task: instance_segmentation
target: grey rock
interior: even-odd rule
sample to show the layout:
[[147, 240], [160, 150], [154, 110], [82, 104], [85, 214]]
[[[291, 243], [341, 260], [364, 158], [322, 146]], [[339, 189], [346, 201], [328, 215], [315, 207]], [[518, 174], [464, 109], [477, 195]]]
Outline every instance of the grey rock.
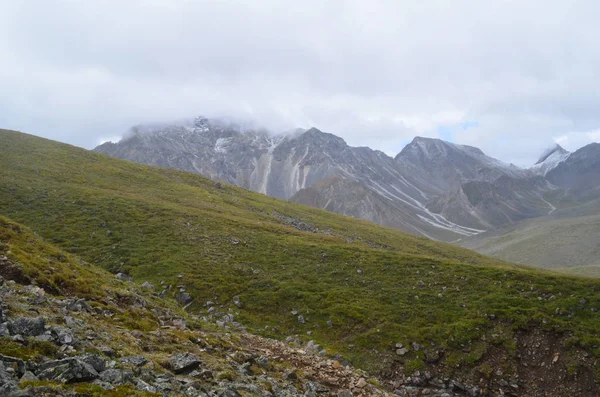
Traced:
[[181, 304], [186, 305], [192, 302], [193, 302], [193, 298], [190, 294], [186, 292], [183, 292], [179, 294], [177, 299]]
[[12, 341], [23, 344], [25, 343], [25, 339], [21, 334], [17, 334], [13, 336], [12, 337]]
[[92, 313], [93, 309], [89, 306], [85, 300], [86, 299], [76, 299], [78, 300], [74, 300], [67, 303], [66, 308], [67, 310], [77, 312], [83, 312]]
[[82, 357], [81, 360], [90, 365], [99, 373], [100, 373], [106, 370], [106, 368], [107, 364], [105, 359], [100, 356], [96, 354], [89, 354]]
[[146, 281], [147, 282], [145, 282], [141, 284], [141, 288], [149, 290], [153, 290], [155, 289], [154, 285]]
[[133, 278], [130, 276], [124, 273], [118, 273], [114, 276], [118, 279], [124, 281], [133, 281]]
[[199, 367], [201, 363], [200, 359], [195, 355], [191, 353], [187, 352], [185, 353], [177, 354], [171, 357], [170, 362], [170, 368], [174, 373], [179, 374], [189, 372]]
[[92, 382], [93, 386], [94, 385], [100, 386], [102, 389], [107, 390], [114, 390], [114, 386], [111, 384], [107, 382], [103, 381], [99, 379], [97, 379]]
[[316, 344], [314, 340], [310, 340], [307, 344], [304, 349], [307, 353], [312, 354], [316, 354], [323, 350], [321, 345]]
[[303, 315], [299, 315], [298, 318], [298, 322], [302, 324], [304, 324], [305, 323], [305, 319]]
[[26, 370], [26, 363], [21, 359], [14, 357], [0, 354], [0, 364], [2, 364], [4, 369], [16, 367], [16, 373], [18, 377], [22, 376]]
[[126, 369], [107, 369], [99, 374], [100, 381], [106, 382], [113, 385], [120, 385], [122, 384], [131, 383], [134, 377], [133, 371]]
[[234, 296], [233, 301], [234, 304], [239, 308], [243, 307], [242, 306], [242, 304], [240, 300], [239, 296]]
[[38, 381], [39, 379], [37, 376], [30, 371], [25, 371], [25, 372], [21, 378], [19, 379], [22, 381]]
[[43, 317], [29, 318], [22, 317], [20, 318], [16, 318], [8, 321], [7, 327], [11, 335], [36, 336], [43, 334], [45, 330], [45, 320]]
[[98, 378], [99, 374], [92, 366], [81, 359], [77, 357], [58, 360], [54, 360], [43, 363], [37, 368], [36, 375], [42, 380], [50, 380], [61, 383], [71, 383], [76, 382], [91, 381]]
[[119, 360], [123, 363], [128, 363], [133, 365], [137, 367], [140, 367], [146, 364], [148, 361], [145, 357], [141, 356], [126, 356], [128, 357], [124, 357]]
[[137, 389], [143, 391], [151, 393], [156, 393], [157, 391], [156, 387], [155, 387], [140, 379], [134, 381]]
[[338, 391], [337, 396], [340, 397], [353, 397], [353, 393], [349, 390], [345, 389]]
[[404, 348], [397, 349], [396, 352], [397, 355], [402, 356], [406, 355], [409, 351], [408, 349], [403, 347]]
[[4, 322], [0, 324], [0, 337], [3, 337], [10, 336], [10, 333], [8, 327], [8, 323], [6, 322]]
[[108, 357], [112, 357], [111, 358], [115, 356], [115, 351], [111, 347], [103, 346], [99, 348], [99, 350], [100, 352]]
[[53, 336], [58, 343], [62, 345], [69, 345], [73, 344], [74, 340], [73, 334], [72, 333], [70, 329], [57, 326], [53, 326], [52, 328], [51, 326], [51, 332]]

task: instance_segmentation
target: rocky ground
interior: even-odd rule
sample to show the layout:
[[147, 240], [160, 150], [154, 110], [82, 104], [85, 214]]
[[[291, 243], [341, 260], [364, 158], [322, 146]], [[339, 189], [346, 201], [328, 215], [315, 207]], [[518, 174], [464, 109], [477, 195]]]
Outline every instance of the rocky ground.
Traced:
[[207, 302], [208, 312], [216, 315], [202, 318], [186, 313], [167, 299], [158, 298], [153, 286], [147, 283], [138, 285], [123, 275], [118, 275], [102, 299], [86, 299], [76, 296], [61, 297], [49, 294], [32, 280], [20, 285], [18, 265], [1, 256], [0, 274], [12, 279], [0, 278], [0, 396], [92, 396], [101, 395], [128, 396], [132, 395], [195, 396], [386, 396], [394, 394], [404, 396], [452, 396], [463, 387], [459, 384], [439, 382], [436, 388], [400, 385], [394, 390], [391, 384], [382, 385], [381, 381], [362, 371], [343, 364], [339, 357], [332, 357], [320, 346], [311, 341], [305, 344], [293, 336], [284, 342], [264, 338], [244, 332], [243, 327], [234, 322], [231, 314], [219, 314], [211, 302]]

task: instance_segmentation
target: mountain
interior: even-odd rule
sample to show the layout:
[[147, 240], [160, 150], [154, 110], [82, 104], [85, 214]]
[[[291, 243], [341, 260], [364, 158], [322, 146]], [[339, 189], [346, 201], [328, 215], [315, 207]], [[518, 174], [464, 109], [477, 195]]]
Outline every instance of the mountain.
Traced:
[[561, 163], [565, 161], [571, 154], [557, 143], [556, 145], [546, 150], [532, 168], [533, 171], [545, 176], [549, 172], [555, 168]]
[[127, 137], [117, 143], [105, 143], [94, 150], [115, 157], [147, 164], [169, 167], [198, 173], [216, 180], [230, 183], [275, 197], [315, 206], [346, 215], [360, 218], [438, 240], [453, 241], [526, 218], [546, 214], [555, 207], [542, 197], [548, 191], [554, 189], [543, 177], [530, 170], [523, 170], [487, 156], [477, 148], [426, 138], [417, 137], [394, 158], [365, 147], [349, 147], [343, 139], [313, 128], [284, 135], [269, 135], [265, 130], [247, 129], [235, 124], [200, 117], [188, 124], [133, 128]]
[[547, 152], [532, 169], [539, 172], [545, 169], [545, 178], [555, 189], [546, 193], [547, 198], [555, 203], [555, 207], [546, 215], [516, 222], [496, 230], [490, 230], [475, 237], [462, 239], [459, 244], [485, 254], [511, 261], [554, 268], [564, 268], [566, 272], [570, 268], [577, 268], [582, 273], [594, 274], [594, 267], [598, 265], [598, 245], [595, 237], [600, 231], [600, 144], [592, 143], [572, 153], [567, 152], [558, 146], [552, 151]]
[[426, 181], [414, 178], [409, 169], [399, 166], [398, 162], [381, 152], [364, 147], [352, 148], [341, 138], [314, 128], [282, 136], [270, 136], [265, 131], [243, 130], [237, 125], [197, 118], [193, 125], [134, 128], [128, 137], [117, 143], [105, 143], [94, 150], [115, 157], [152, 165], [164, 166], [198, 173], [216, 180], [230, 183], [278, 198], [298, 200], [306, 194], [295, 195], [299, 191], [307, 187], [317, 188], [316, 183], [331, 178], [342, 178], [355, 183], [344, 184], [340, 195], [358, 198], [361, 194], [348, 189], [368, 189], [371, 196], [378, 198], [379, 206], [364, 207], [360, 213], [347, 209], [362, 206], [357, 202], [333, 204], [332, 211], [371, 220], [384, 219], [386, 213], [410, 214], [410, 218], [393, 223], [404, 230], [429, 237], [447, 240], [453, 240], [462, 236], [475, 234], [480, 231], [451, 222], [427, 209], [425, 203], [439, 190]]
[[[0, 130], [0, 212], [37, 233], [23, 236], [22, 244], [34, 243], [38, 236], [57, 249], [27, 251], [10, 241], [21, 226], [8, 226], [10, 237], [0, 233], [0, 248], [10, 264], [0, 266], [4, 270], [26, 265], [26, 279], [16, 271], [4, 272], [12, 292], [2, 298], [10, 304], [9, 321], [16, 316], [42, 316], [60, 327], [90, 322], [76, 338], [114, 344], [116, 366], [130, 365], [140, 387], [180, 381], [189, 386], [212, 390], [232, 387], [246, 395], [260, 395], [265, 388], [273, 395], [295, 395], [278, 389], [290, 386], [315, 394], [315, 387], [350, 388], [355, 395], [376, 395], [376, 387], [400, 392], [436, 395], [518, 395], [598, 395], [599, 390], [594, 363], [600, 356], [600, 281], [567, 276], [495, 260], [465, 249], [337, 214], [273, 198], [182, 171], [138, 164], [16, 132]], [[86, 348], [56, 350], [23, 334], [26, 346], [11, 337], [0, 337], [2, 358], [17, 352], [37, 364], [42, 362], [40, 355], [64, 354], [72, 359], [51, 365], [86, 369]], [[201, 356], [200, 372], [183, 378], [174, 376], [172, 357], [184, 350]], [[330, 372], [347, 364], [359, 367], [340, 382]], [[281, 344], [253, 338], [252, 334], [284, 340], [307, 350], [283, 348]], [[44, 294], [25, 283], [32, 282], [55, 296], [46, 303], [27, 300]], [[134, 367], [140, 355], [156, 363], [153, 368]], [[122, 273], [119, 278], [102, 276], [97, 267]], [[83, 308], [66, 319], [63, 308]], [[305, 355], [317, 350], [324, 360], [316, 361]], [[140, 285], [117, 281], [129, 275]], [[242, 345], [250, 345], [248, 354], [238, 353]], [[91, 314], [80, 299], [90, 300]], [[18, 367], [7, 376], [16, 377]], [[257, 382], [258, 391], [247, 384]], [[49, 387], [33, 381], [35, 387]]]
[[564, 160], [558, 164], [546, 174], [546, 178], [555, 185], [568, 189], [584, 199], [589, 199], [597, 197], [600, 193], [600, 144], [596, 143], [592, 143], [578, 150], [571, 154]]

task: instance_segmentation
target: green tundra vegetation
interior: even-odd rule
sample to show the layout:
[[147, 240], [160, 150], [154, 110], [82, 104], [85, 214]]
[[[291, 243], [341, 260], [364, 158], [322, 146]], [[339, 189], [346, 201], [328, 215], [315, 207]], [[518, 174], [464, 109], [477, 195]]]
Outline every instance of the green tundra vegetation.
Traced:
[[[443, 362], [448, 368], [475, 367], [488, 350], [500, 348], [515, 355], [515, 333], [534, 328], [558, 332], [564, 344], [573, 345], [600, 356], [600, 281], [505, 263], [453, 245], [436, 242], [367, 222], [276, 199], [180, 171], [140, 165], [19, 132], [0, 130], [0, 214], [29, 227], [48, 243], [107, 271], [129, 273], [135, 280], [173, 287], [167, 293], [175, 296], [182, 282], [194, 300], [188, 311], [206, 314], [205, 302], [209, 300], [234, 308], [237, 320], [254, 333], [282, 339], [293, 334], [313, 339], [363, 369], [383, 372], [401, 363], [407, 372], [425, 367], [429, 349], [444, 350]], [[62, 279], [47, 277], [46, 284], [58, 291], [76, 289], [83, 295], [100, 293], [99, 270], [91, 266]], [[397, 355], [395, 345], [400, 343], [411, 349], [406, 355]], [[238, 295], [243, 307], [237, 308], [231, 300]], [[414, 351], [413, 342], [423, 347]], [[35, 265], [26, 272], [36, 272]]]

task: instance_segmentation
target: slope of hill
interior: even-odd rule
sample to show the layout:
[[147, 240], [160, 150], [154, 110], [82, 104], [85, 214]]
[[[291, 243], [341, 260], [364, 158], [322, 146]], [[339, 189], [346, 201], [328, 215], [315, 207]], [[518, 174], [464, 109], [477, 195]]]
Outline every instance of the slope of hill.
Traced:
[[597, 264], [600, 253], [600, 247], [597, 237], [600, 230], [600, 201], [594, 200], [581, 205], [558, 209], [545, 217], [521, 221], [505, 228], [460, 241], [460, 245], [487, 255], [518, 263], [524, 263], [547, 268], [564, 268], [579, 267]]
[[[165, 292], [186, 303], [189, 311], [210, 315], [204, 302], [213, 301], [251, 331], [282, 339], [293, 334], [308, 336], [366, 370], [374, 371], [390, 382], [427, 384], [444, 378], [459, 379], [478, 392], [505, 389], [505, 383], [514, 384], [522, 395], [543, 395], [545, 389], [565, 393], [579, 387], [591, 396], [598, 390], [591, 358], [600, 356], [600, 323], [596, 309], [600, 306], [600, 285], [598, 281], [574, 278], [504, 263], [463, 249], [316, 209], [282, 201], [179, 171], [135, 164], [17, 132], [0, 131], [0, 212], [26, 224], [50, 242], [108, 270], [130, 273], [138, 280], [147, 280], [156, 285], [166, 285]], [[426, 369], [435, 376], [429, 379], [413, 372]], [[449, 389], [466, 390], [462, 383]], [[180, 291], [180, 275], [186, 282]], [[531, 350], [532, 343], [543, 348]]]
[[354, 391], [355, 395], [389, 395], [370, 382], [358, 388], [358, 383], [367, 376], [364, 372], [341, 365], [338, 361], [318, 355], [318, 347], [313, 344], [307, 345], [306, 352], [290, 345], [233, 330], [233, 324], [221, 325], [214, 320], [222, 309], [213, 305], [214, 315], [204, 319], [182, 310], [176, 301], [167, 296], [160, 297], [154, 286], [147, 283], [139, 285], [123, 277], [118, 278], [43, 241], [24, 226], [0, 216], [0, 330], [0, 395], [27, 397], [50, 396], [168, 396], [234, 396], [299, 395], [318, 389], [333, 393]]

